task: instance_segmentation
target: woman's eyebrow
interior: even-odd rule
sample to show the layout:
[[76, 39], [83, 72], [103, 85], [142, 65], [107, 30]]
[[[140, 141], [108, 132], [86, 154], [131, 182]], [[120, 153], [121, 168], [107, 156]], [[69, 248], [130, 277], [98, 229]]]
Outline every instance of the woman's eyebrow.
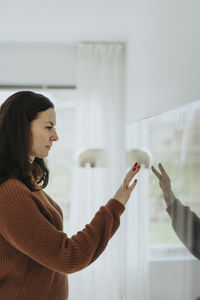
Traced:
[[50, 122], [46, 122], [44, 123], [49, 123], [53, 126], [55, 126], [57, 125], [52, 123], [54, 122], [48, 121]]

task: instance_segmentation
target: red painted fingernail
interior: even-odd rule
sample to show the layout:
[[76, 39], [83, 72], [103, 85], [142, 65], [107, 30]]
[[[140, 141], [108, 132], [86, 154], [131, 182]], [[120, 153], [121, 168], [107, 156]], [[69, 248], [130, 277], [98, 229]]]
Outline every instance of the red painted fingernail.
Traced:
[[140, 164], [137, 168], [139, 169], [141, 167]]
[[137, 179], [135, 179], [134, 182], [135, 184], [137, 181]]
[[132, 171], [136, 170], [136, 168], [135, 166], [132, 170], [134, 170]]

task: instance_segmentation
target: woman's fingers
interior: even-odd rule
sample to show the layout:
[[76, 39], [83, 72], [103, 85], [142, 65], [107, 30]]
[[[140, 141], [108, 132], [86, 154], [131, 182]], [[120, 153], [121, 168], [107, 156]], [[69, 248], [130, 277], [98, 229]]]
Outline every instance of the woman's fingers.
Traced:
[[141, 167], [140, 165], [136, 163], [130, 170], [127, 174], [124, 180], [124, 183], [127, 187], [128, 185], [136, 174], [140, 169]]
[[162, 174], [163, 178], [165, 181], [169, 181], [170, 183], [170, 178], [163, 167], [161, 163], [160, 162], [158, 166]]
[[160, 180], [162, 176], [154, 167], [153, 165], [151, 168], [153, 172], [158, 178]]
[[130, 187], [131, 191], [132, 193], [132, 191], [135, 187], [137, 183], [137, 179], [135, 179], [133, 183]]
[[166, 172], [161, 163], [159, 163], [158, 166], [162, 174], [163, 175], [168, 176]]
[[133, 177], [133, 175], [136, 171], [137, 173], [138, 167], [139, 166], [137, 162], [136, 162], [132, 168], [131, 168], [127, 174], [126, 173], [125, 180], [126, 180], [131, 177]]
[[136, 178], [129, 188], [129, 183], [130, 183], [132, 179], [140, 169], [140, 165], [137, 163], [134, 164], [134, 165], [129, 171], [126, 175], [124, 180], [120, 187], [117, 191], [115, 195], [114, 194], [114, 198], [120, 202], [124, 205], [126, 204], [130, 197], [130, 195], [132, 191], [137, 183], [137, 179]]

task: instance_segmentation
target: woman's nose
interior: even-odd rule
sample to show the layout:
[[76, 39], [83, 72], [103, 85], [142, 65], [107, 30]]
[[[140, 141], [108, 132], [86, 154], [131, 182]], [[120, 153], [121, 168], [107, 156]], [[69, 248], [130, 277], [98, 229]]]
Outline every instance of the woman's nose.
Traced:
[[53, 141], [57, 141], [59, 139], [57, 133], [55, 129], [54, 132], [54, 133], [51, 137], [52, 142]]

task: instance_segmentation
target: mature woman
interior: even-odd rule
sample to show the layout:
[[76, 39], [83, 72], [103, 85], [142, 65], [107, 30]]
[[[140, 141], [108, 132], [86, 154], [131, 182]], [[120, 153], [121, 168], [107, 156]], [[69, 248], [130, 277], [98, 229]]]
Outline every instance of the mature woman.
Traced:
[[152, 170], [159, 180], [159, 184], [162, 190], [164, 199], [166, 203], [167, 207], [167, 211], [172, 221], [172, 225], [176, 233], [180, 239], [188, 249], [196, 258], [200, 259], [200, 220], [198, 216], [188, 207], [183, 205], [175, 196], [171, 187], [171, 181], [168, 175], [162, 165], [163, 164], [158, 165], [160, 172], [158, 172], [152, 165]]
[[121, 214], [125, 211], [125, 206], [137, 182], [130, 183], [141, 167], [136, 163], [127, 174], [122, 184], [112, 199], [99, 209], [90, 223], [81, 231], [69, 238], [63, 231], [63, 215], [60, 207], [43, 190], [48, 184], [49, 171], [44, 160], [48, 155], [53, 143], [59, 139], [55, 130], [56, 116], [53, 103], [43, 95], [28, 91], [22, 91], [12, 95], [3, 103], [0, 109], [0, 211], [0, 299], [9, 300], [66, 300], [68, 296], [68, 286], [67, 275], [80, 270], [86, 267], [98, 258], [119, 226]]

